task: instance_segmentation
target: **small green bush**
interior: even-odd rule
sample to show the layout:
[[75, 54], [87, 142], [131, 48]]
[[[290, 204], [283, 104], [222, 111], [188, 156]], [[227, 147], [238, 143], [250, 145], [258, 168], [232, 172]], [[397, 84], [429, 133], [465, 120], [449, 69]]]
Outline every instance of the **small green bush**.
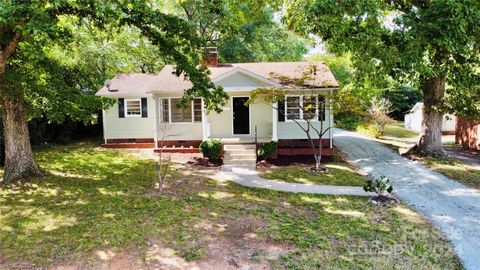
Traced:
[[199, 147], [204, 156], [209, 158], [210, 159], [219, 159], [221, 154], [222, 148], [222, 143], [218, 140], [206, 140], [201, 143]]
[[277, 142], [272, 141], [270, 142], [261, 144], [257, 151], [257, 154], [260, 159], [265, 159], [271, 157], [275, 152], [277, 148]]
[[354, 130], [362, 123], [363, 119], [361, 116], [353, 115], [347, 115], [345, 114], [335, 118], [335, 127], [348, 130]]
[[393, 187], [392, 186], [389, 182], [389, 178], [385, 176], [381, 176], [373, 180], [368, 180], [365, 186], [363, 187], [364, 191], [369, 192], [374, 192], [379, 196], [385, 196], [392, 192], [393, 191]]
[[358, 132], [365, 135], [376, 138], [379, 138], [383, 137], [384, 133], [378, 126], [372, 123], [363, 123], [357, 127], [357, 132]]

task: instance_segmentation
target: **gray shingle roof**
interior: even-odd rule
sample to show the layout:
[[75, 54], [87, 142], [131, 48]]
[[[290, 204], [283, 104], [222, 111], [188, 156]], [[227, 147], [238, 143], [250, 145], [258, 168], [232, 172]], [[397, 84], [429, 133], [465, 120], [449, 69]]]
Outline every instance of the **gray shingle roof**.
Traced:
[[[237, 68], [241, 68], [270, 80], [281, 84], [290, 89], [303, 88], [337, 88], [338, 84], [328, 67], [322, 62], [273, 62], [269, 63], [247, 63], [221, 64], [216, 67], [209, 67], [210, 73], [210, 78], [213, 79]], [[191, 82], [184, 80], [183, 76], [178, 77], [173, 74], [174, 69], [174, 65], [167, 65], [157, 74], [119, 74], [112, 79], [110, 89], [119, 90], [115, 92], [110, 92], [106, 87], [102, 87], [97, 93], [97, 95], [106, 96], [139, 95], [155, 92], [182, 92], [192, 86]], [[303, 78], [303, 80], [298, 79]]]

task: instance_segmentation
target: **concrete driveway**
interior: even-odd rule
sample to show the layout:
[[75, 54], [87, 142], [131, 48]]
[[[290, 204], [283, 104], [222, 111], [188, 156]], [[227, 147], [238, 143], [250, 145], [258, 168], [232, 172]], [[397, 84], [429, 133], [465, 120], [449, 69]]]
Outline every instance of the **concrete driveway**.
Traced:
[[394, 188], [394, 193], [403, 201], [414, 208], [441, 230], [453, 244], [456, 251], [466, 269], [480, 269], [480, 192], [475, 189], [469, 188], [438, 173], [432, 171], [417, 162], [406, 159], [392, 150], [373, 140], [362, 136], [354, 132], [345, 131], [340, 129], [334, 129], [334, 144], [347, 155], [347, 159], [363, 171], [373, 177], [388, 176]]

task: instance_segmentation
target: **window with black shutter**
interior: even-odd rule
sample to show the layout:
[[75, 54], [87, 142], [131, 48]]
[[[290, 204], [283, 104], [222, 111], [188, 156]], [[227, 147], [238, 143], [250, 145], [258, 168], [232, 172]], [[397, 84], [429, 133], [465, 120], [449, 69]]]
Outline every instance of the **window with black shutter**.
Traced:
[[278, 122], [285, 122], [285, 102], [283, 101], [278, 101], [278, 106], [277, 110], [278, 116]]
[[147, 118], [148, 116], [147, 99], [148, 98], [141, 98], [141, 117], [143, 118]]
[[318, 120], [321, 121], [325, 121], [326, 111], [326, 105], [325, 98], [323, 96], [319, 95], [318, 98], [318, 109], [322, 111], [320, 112], [319, 110], [319, 117], [322, 117]]
[[119, 118], [124, 118], [125, 116], [125, 107], [124, 100], [123, 98], [119, 98], [118, 101], [118, 108]]

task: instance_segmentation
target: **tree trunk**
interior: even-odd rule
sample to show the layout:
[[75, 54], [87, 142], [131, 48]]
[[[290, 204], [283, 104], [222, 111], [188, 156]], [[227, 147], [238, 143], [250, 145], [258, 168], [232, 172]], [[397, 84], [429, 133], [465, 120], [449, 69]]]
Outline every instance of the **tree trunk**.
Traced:
[[442, 142], [442, 135], [443, 113], [438, 110], [442, 104], [445, 91], [446, 80], [445, 76], [438, 76], [436, 77], [425, 81], [423, 85], [424, 103], [422, 130], [422, 135], [418, 143], [418, 147], [417, 152], [422, 155], [437, 157], [444, 157], [445, 154]]
[[15, 98], [5, 98], [3, 101], [3, 117], [5, 146], [5, 164], [4, 183], [8, 183], [13, 180], [22, 179], [26, 179], [33, 176], [41, 176], [42, 174], [36, 163], [32, 153], [27, 122], [25, 115], [25, 106], [22, 100]]

